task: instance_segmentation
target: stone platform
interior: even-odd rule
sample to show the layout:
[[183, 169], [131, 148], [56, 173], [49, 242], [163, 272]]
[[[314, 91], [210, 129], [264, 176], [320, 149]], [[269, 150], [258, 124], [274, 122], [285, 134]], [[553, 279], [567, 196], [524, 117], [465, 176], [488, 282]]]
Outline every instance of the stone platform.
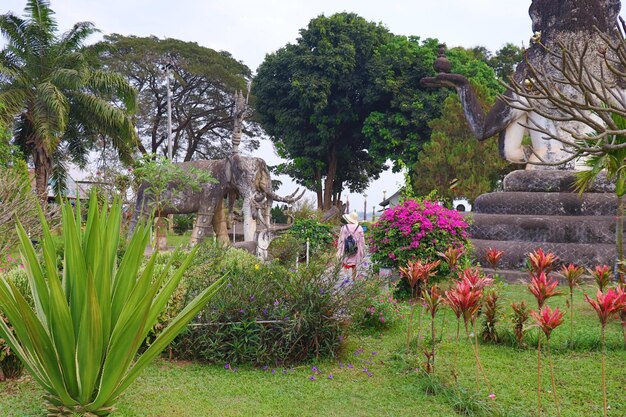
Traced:
[[504, 252], [500, 268], [514, 270], [524, 267], [528, 253], [540, 248], [555, 253], [563, 263], [572, 263], [589, 267], [599, 264], [613, 265], [615, 260], [615, 216], [617, 204], [613, 185], [602, 174], [582, 196], [572, 190], [576, 174], [572, 171], [546, 170], [513, 171], [504, 179], [504, 191], [484, 194], [475, 199], [472, 213], [468, 214], [472, 219], [470, 233], [478, 260], [481, 264], [486, 265], [485, 254], [488, 248], [496, 248]]

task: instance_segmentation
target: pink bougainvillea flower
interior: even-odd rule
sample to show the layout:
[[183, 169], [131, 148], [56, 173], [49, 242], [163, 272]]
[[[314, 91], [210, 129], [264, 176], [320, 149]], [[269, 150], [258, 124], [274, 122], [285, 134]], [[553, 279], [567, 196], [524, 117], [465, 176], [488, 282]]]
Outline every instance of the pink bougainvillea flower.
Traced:
[[551, 271], [554, 267], [555, 262], [558, 260], [558, 257], [554, 254], [550, 252], [544, 253], [542, 249], [540, 248], [533, 252], [528, 255], [531, 268], [532, 271], [537, 274], [543, 272], [547, 273]]
[[504, 252], [490, 247], [489, 249], [488, 247], [486, 254], [486, 258], [487, 262], [491, 265], [492, 268], [496, 269], [501, 259], [504, 254]]
[[566, 266], [562, 266], [558, 273], [559, 275], [563, 276], [566, 280], [571, 291], [573, 291], [574, 287], [580, 284], [580, 279], [585, 270], [582, 267], [576, 266], [571, 263]]
[[587, 294], [583, 294], [586, 300], [596, 311], [602, 326], [604, 327], [611, 315], [617, 313], [621, 310], [626, 307], [626, 292], [621, 288], [607, 290], [606, 294], [599, 290], [597, 292], [595, 300], [590, 298]]
[[531, 275], [531, 282], [528, 287], [529, 291], [534, 295], [537, 300], [539, 309], [541, 309], [546, 300], [551, 297], [563, 294], [555, 289], [558, 287], [558, 281], [554, 279], [548, 277], [545, 272], [541, 272], [537, 274]]
[[610, 285], [611, 277], [611, 268], [607, 265], [596, 265], [592, 271], [590, 268], [589, 272], [593, 277], [600, 291], [603, 292], [606, 287]]
[[548, 306], [547, 306], [539, 310], [539, 312], [533, 310], [529, 313], [535, 321], [545, 334], [549, 338], [552, 331], [562, 323], [563, 313], [558, 308], [558, 307], [553, 310]]
[[473, 289], [478, 290], [482, 290], [483, 288], [492, 284], [493, 280], [492, 278], [489, 278], [483, 275], [479, 268], [467, 268], [459, 273], [459, 280], [467, 282]]

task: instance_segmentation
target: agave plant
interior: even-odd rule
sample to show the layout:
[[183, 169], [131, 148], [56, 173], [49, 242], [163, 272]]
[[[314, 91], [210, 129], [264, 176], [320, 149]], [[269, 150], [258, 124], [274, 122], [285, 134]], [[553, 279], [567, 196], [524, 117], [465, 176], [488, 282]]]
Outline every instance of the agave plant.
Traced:
[[53, 238], [42, 214], [43, 236], [42, 241], [43, 261], [41, 265], [30, 240], [22, 226], [18, 225], [21, 254], [25, 265], [34, 302], [34, 308], [29, 307], [24, 296], [11, 281], [0, 280], [0, 305], [15, 330], [15, 336], [0, 319], [0, 333], [23, 362], [30, 374], [47, 392], [49, 416], [81, 415], [88, 416], [104, 416], [110, 413], [118, 397], [204, 306], [223, 284], [223, 277], [201, 293], [180, 312], [141, 355], [137, 354], [142, 342], [155, 323], [194, 255], [193, 250], [178, 270], [170, 274], [171, 263], [159, 274], [154, 274], [156, 254], [152, 256], [142, 273], [138, 273], [149, 237], [149, 229], [145, 224], [137, 228], [118, 266], [116, 254], [120, 238], [121, 203], [115, 200], [110, 209], [99, 211], [96, 198], [92, 193], [86, 225], [81, 224], [80, 206], [75, 213], [68, 203], [62, 209], [64, 249], [63, 272], [59, 273]]

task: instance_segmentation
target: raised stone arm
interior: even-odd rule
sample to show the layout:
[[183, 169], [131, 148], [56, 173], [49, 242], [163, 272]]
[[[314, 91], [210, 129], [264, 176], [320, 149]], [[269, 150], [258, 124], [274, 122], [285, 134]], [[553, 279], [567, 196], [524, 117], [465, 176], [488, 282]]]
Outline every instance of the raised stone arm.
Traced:
[[420, 80], [420, 84], [424, 87], [439, 88], [445, 87], [449, 88], [453, 88], [457, 91], [461, 102], [465, 117], [474, 136], [481, 141], [505, 130], [508, 125], [512, 122], [514, 118], [510, 107], [505, 104], [501, 99], [498, 99], [495, 104], [486, 116], [468, 79], [464, 75], [450, 73], [451, 65], [445, 55], [445, 46], [440, 44], [438, 56], [434, 63], [434, 67], [438, 74], [434, 77], [427, 77]]

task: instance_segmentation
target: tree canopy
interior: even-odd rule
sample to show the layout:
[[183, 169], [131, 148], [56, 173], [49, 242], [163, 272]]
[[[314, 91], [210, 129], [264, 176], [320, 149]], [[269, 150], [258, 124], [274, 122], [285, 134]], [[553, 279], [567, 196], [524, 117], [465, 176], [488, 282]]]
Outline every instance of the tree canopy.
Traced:
[[[141, 141], [140, 151], [145, 154], [158, 153], [167, 155], [167, 105], [166, 68], [169, 67], [172, 95], [172, 115], [173, 156], [181, 160], [223, 158], [231, 149], [229, 141], [233, 126], [232, 110], [234, 102], [233, 93], [238, 90], [246, 90], [246, 85], [251, 76], [250, 69], [227, 53], [200, 46], [196, 43], [172, 39], [159, 39], [155, 37], [140, 37], [115, 34], [104, 37], [101, 56], [106, 66], [123, 74], [138, 91], [139, 101], [136, 123]], [[253, 149], [258, 148], [258, 141], [252, 138], [258, 135], [258, 125], [253, 122], [245, 122], [244, 129], [246, 143]]]
[[92, 50], [83, 47], [85, 38], [97, 31], [91, 22], [78, 22], [67, 32], [58, 35], [53, 11], [46, 0], [28, 0], [25, 9], [25, 16], [21, 18], [9, 12], [0, 16], [0, 31], [8, 43], [0, 53], [0, 101], [5, 105], [0, 110], [0, 120], [12, 127], [15, 142], [25, 155], [31, 156], [35, 169], [37, 193], [44, 202], [51, 173], [59, 191], [63, 189], [67, 162], [71, 161], [84, 166], [88, 152], [102, 138], [109, 138], [118, 150], [121, 158], [128, 161], [136, 142], [135, 131], [129, 114], [134, 110], [136, 99], [135, 91], [121, 75], [99, 69]]

